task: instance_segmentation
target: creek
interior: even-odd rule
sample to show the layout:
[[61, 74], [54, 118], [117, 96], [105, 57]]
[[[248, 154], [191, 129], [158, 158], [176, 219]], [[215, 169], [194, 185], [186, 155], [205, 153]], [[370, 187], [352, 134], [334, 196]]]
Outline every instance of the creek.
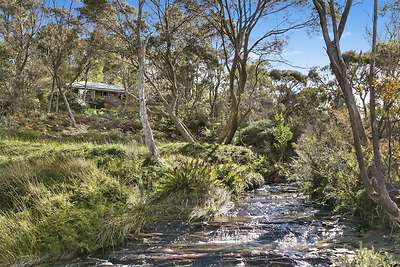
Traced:
[[367, 247], [373, 246], [378, 249], [394, 253], [399, 249], [394, 247], [390, 236], [378, 232], [368, 231], [361, 231], [360, 227], [353, 224], [343, 216], [334, 216], [329, 212], [320, 209], [298, 190], [298, 186], [294, 184], [278, 184], [274, 185], [266, 185], [255, 191], [247, 193], [223, 215], [210, 222], [189, 224], [177, 222], [161, 223], [147, 226], [137, 240], [129, 241], [125, 246], [105, 255], [95, 258], [79, 259], [59, 266], [196, 266], [340, 266], [340, 259], [345, 256], [352, 257], [361, 244]]

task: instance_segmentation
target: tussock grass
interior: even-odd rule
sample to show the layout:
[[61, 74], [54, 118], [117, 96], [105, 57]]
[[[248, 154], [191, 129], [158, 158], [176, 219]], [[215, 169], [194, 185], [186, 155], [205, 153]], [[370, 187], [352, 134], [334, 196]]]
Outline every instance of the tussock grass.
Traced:
[[45, 255], [56, 257], [90, 252], [120, 244], [125, 238], [127, 234], [141, 228], [146, 217], [141, 211], [142, 209], [138, 191], [133, 188], [129, 188], [110, 176], [99, 170], [94, 162], [83, 159], [65, 159], [59, 161], [52, 158], [46, 159], [41, 158], [36, 160], [11, 162], [4, 164], [0, 167], [0, 172], [5, 174], [0, 178], [0, 208], [1, 212], [0, 243], [0, 262], [14, 262], [21, 259], [35, 258]]
[[262, 172], [264, 160], [245, 148], [231, 146], [191, 145], [183, 143], [161, 145], [164, 166], [152, 161], [148, 156], [145, 147], [136, 145], [77, 143], [66, 143], [4, 139], [0, 143], [0, 263], [35, 262], [41, 259], [55, 260], [61, 257], [68, 257], [117, 246], [123, 242], [129, 234], [137, 233], [146, 222], [165, 220], [208, 220], [217, 214], [221, 207], [238, 197], [241, 192], [261, 185], [263, 181]]

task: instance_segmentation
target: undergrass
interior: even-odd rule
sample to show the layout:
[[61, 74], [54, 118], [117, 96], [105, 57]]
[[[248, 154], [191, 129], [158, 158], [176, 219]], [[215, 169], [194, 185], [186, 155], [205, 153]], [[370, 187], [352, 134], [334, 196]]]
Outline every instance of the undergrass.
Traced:
[[242, 192], [259, 186], [263, 183], [261, 158], [244, 148], [231, 146], [193, 145], [182, 143], [162, 144], [160, 148], [165, 165], [160, 165], [149, 158], [145, 148], [134, 143], [124, 144], [61, 143], [52, 141], [31, 141], [7, 138], [0, 141], [0, 262], [5, 264], [26, 262], [49, 261], [89, 253], [119, 245], [126, 240], [127, 235], [140, 231], [143, 224], [153, 221], [168, 220], [208, 220], [217, 214], [221, 207], [231, 200], [235, 200]]

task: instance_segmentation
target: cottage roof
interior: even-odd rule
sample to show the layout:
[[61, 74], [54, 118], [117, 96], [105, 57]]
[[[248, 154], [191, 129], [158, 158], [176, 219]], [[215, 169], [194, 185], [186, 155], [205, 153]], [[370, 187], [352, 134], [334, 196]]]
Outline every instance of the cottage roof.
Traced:
[[124, 87], [123, 87], [119, 85], [115, 85], [103, 83], [86, 82], [86, 88], [84, 80], [79, 82], [75, 82], [72, 84], [72, 88], [77, 89], [84, 89], [94, 91], [103, 91], [112, 92], [123, 93], [125, 92]]

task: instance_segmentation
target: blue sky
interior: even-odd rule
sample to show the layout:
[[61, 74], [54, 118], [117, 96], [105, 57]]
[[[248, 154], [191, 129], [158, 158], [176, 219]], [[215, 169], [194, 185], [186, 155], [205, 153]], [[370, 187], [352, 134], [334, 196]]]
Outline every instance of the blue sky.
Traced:
[[[315, 32], [310, 35], [306, 30], [298, 30], [290, 34], [288, 44], [285, 49], [283, 56], [290, 64], [302, 67], [306, 69], [297, 69], [303, 72], [307, 72], [307, 69], [314, 66], [323, 66], [328, 64], [328, 58], [325, 51], [325, 45], [320, 32]], [[370, 42], [368, 39], [368, 31], [371, 27], [372, 15], [372, 10], [373, 0], [356, 0], [354, 5], [351, 10], [347, 25], [341, 43], [342, 47], [342, 51], [352, 50], [359, 51], [368, 51], [370, 48]], [[381, 31], [386, 20], [380, 16], [380, 27]], [[294, 68], [281, 64], [275, 64], [276, 67], [281, 68]], [[388, 1], [385, 0], [379, 0], [379, 4], [382, 5]]]
[[[325, 45], [320, 32], [314, 32], [310, 33], [310, 29], [294, 30], [288, 34], [288, 42], [284, 49], [282, 56], [290, 65], [279, 63], [274, 63], [273, 67], [278, 68], [295, 69], [306, 73], [311, 68], [317, 66], [323, 66], [328, 64], [328, 58], [325, 51]], [[354, 0], [353, 4], [341, 43], [342, 45], [342, 51], [354, 50], [357, 51], [368, 51], [370, 48], [370, 42], [368, 39], [368, 31], [371, 27], [372, 21], [372, 16], [373, 0]], [[277, 23], [282, 19], [280, 14], [275, 17], [266, 19], [265, 21], [261, 20], [254, 33], [255, 37], [264, 33], [266, 28], [272, 24]], [[297, 10], [289, 15], [298, 19], [308, 17], [310, 9]], [[383, 25], [385, 22], [385, 18], [380, 17], [380, 23], [381, 35], [383, 35]], [[378, 0], [381, 7], [392, 0]], [[62, 5], [66, 0], [55, 0], [57, 4]], [[127, 0], [135, 5], [137, 0]], [[47, 4], [53, 0], [46, 0]], [[300, 66], [296, 68], [294, 66]]]

